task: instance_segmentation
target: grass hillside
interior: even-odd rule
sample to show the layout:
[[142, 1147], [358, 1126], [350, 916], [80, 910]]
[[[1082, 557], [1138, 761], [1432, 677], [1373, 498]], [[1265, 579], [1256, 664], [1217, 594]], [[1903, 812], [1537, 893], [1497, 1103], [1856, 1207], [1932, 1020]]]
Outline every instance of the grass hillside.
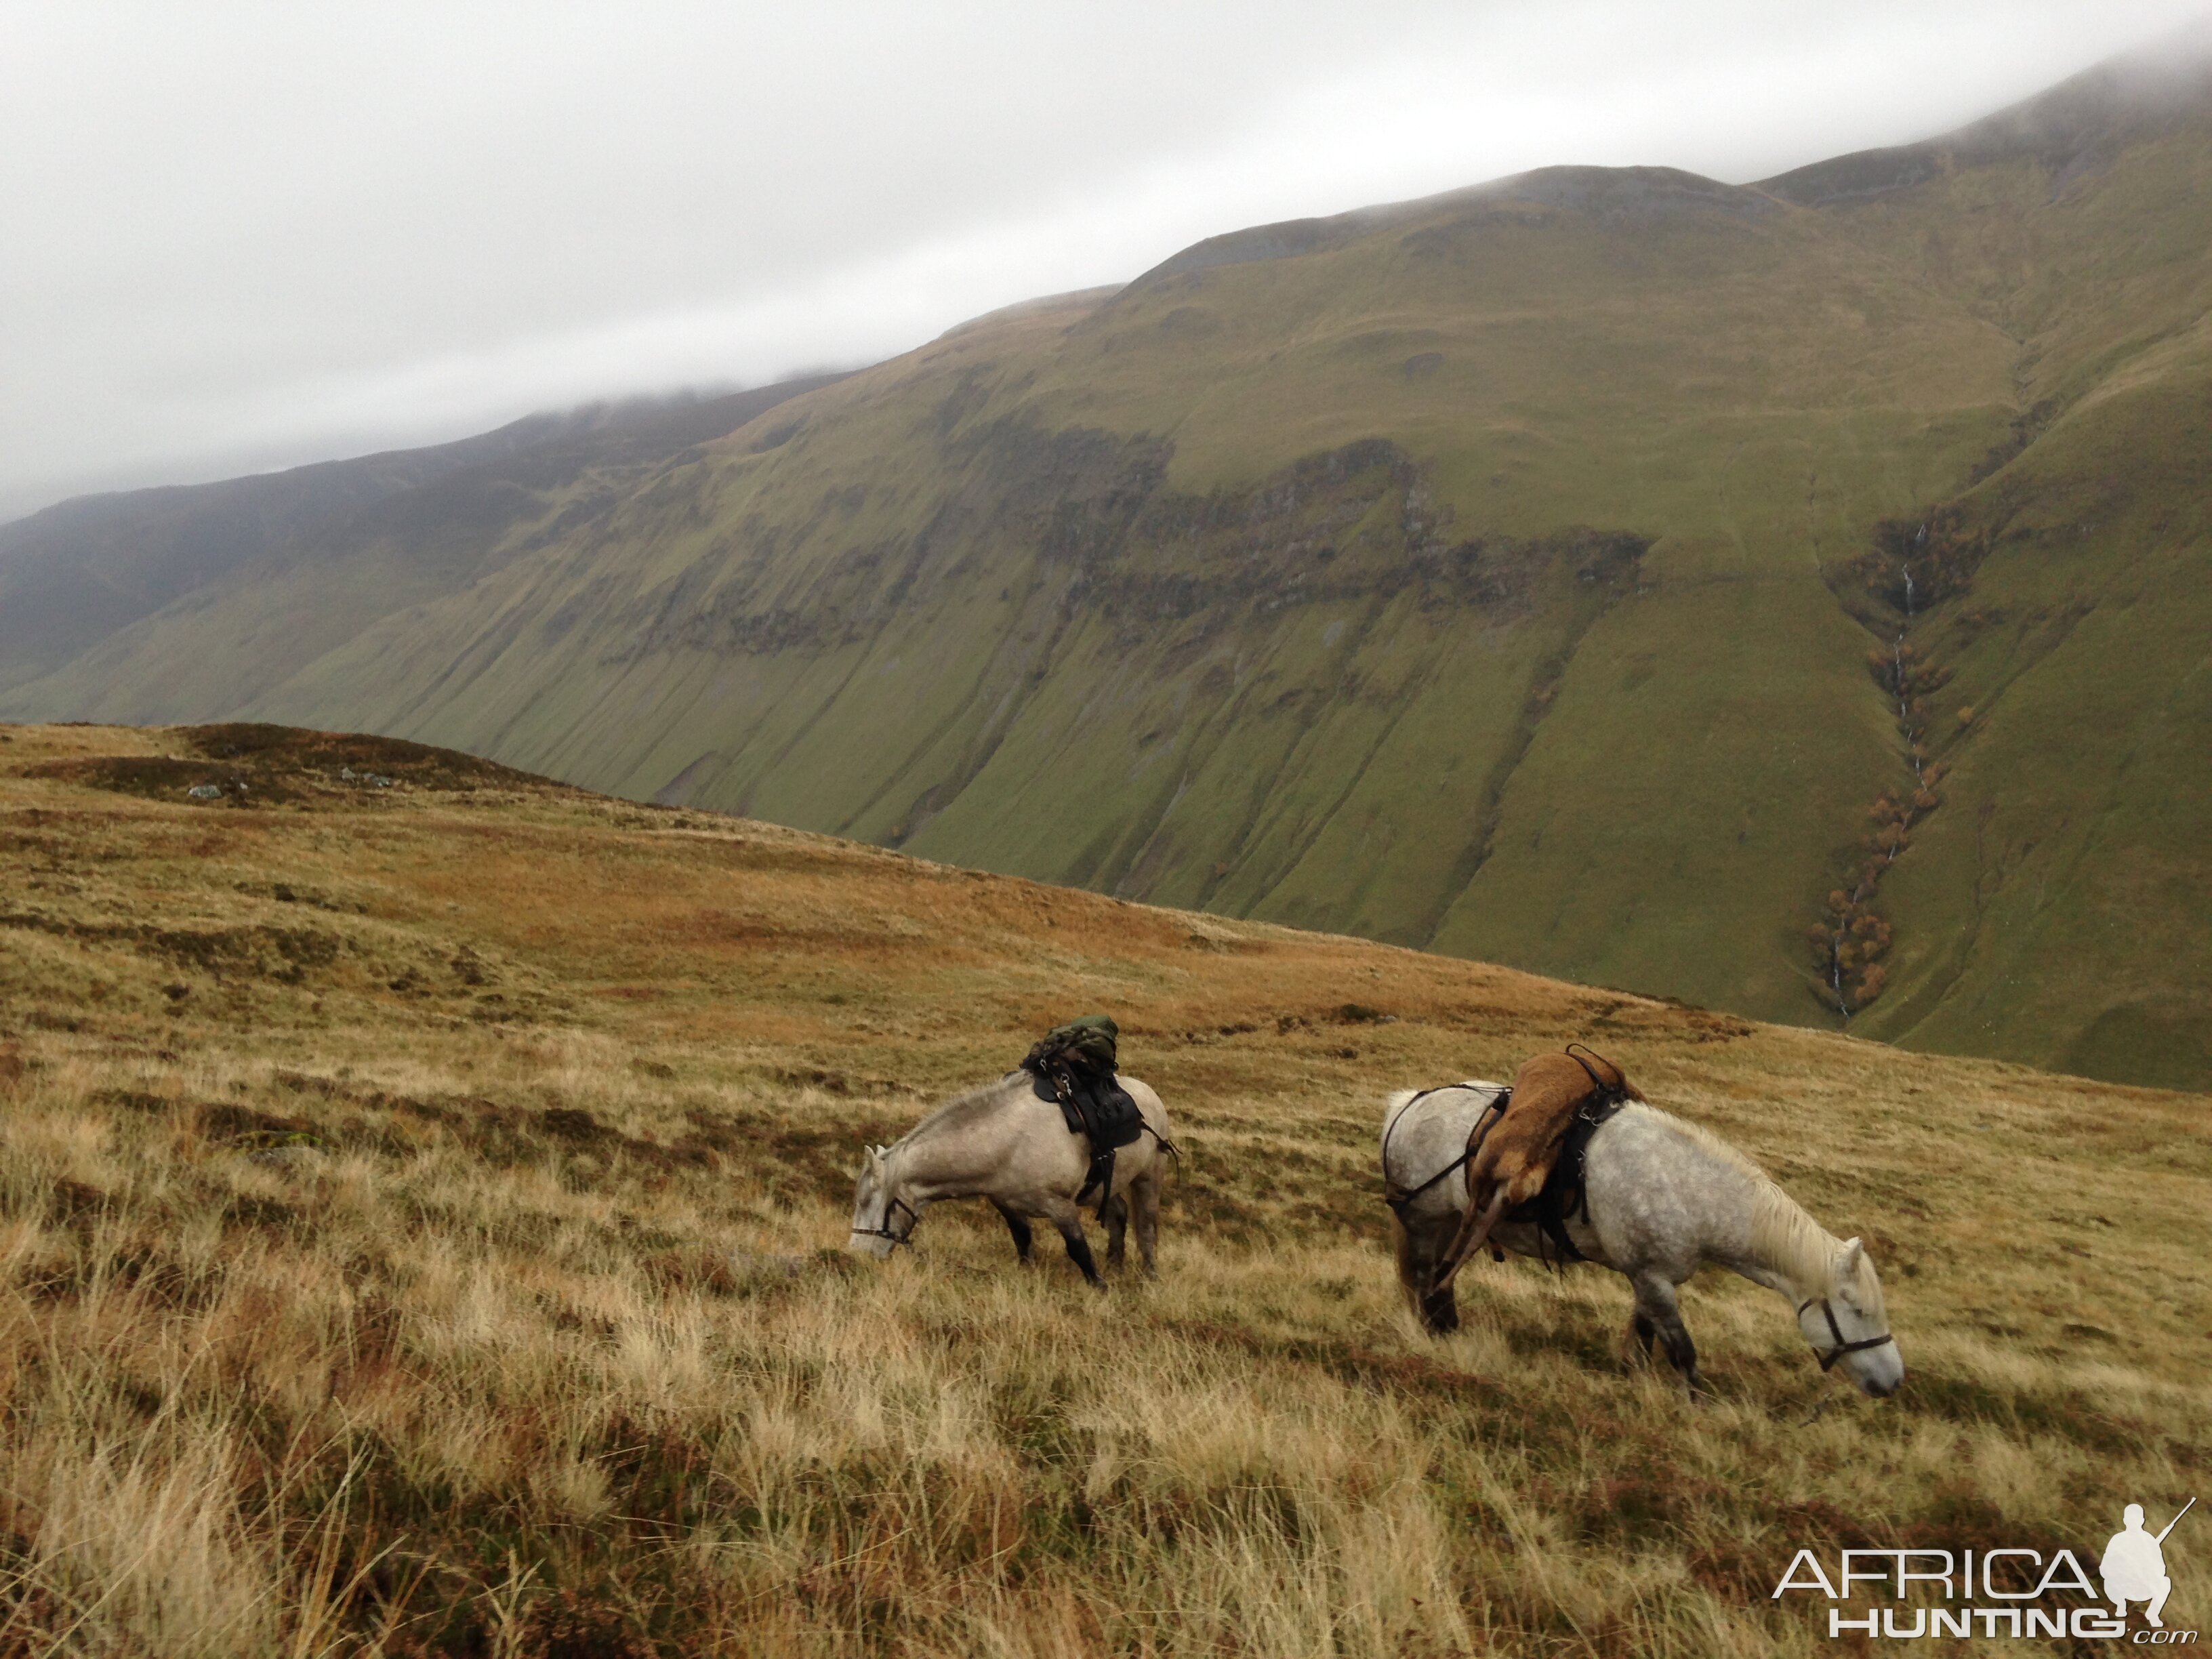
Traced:
[[[627, 796], [736, 812], [1121, 896], [1363, 935], [1726, 1008], [2145, 1083], [2212, 1083], [2212, 890], [2201, 831], [2212, 792], [2204, 455], [2212, 452], [2212, 70], [2179, 55], [2095, 72], [1963, 134], [1738, 188], [1667, 169], [1553, 168], [1433, 200], [1212, 238], [1118, 290], [1014, 309], [778, 408], [627, 484], [585, 519], [549, 516], [441, 588], [390, 583], [376, 557], [344, 553], [296, 580], [218, 585], [0, 700], [19, 717], [268, 718], [382, 731], [455, 746]], [[371, 586], [392, 599], [371, 617], [344, 599]]]
[[[0, 728], [0, 1652], [194, 1655], [1053, 1655], [1759, 1654], [1827, 1651], [1815, 1611], [1768, 1595], [1795, 1550], [1869, 1544], [2097, 1548], [2129, 1500], [2164, 1513], [2203, 1482], [2212, 1430], [2204, 1101], [1774, 1026], [1370, 943], [1118, 902], [727, 817], [586, 795], [468, 757], [386, 740], [240, 726], [173, 730]], [[1718, 1397], [1704, 1407], [1617, 1356], [1626, 1289], [1595, 1270], [1471, 1267], [1467, 1330], [1431, 1341], [1397, 1302], [1372, 1158], [1382, 1096], [1399, 1085], [1490, 1074], [1571, 1037], [1613, 1054], [1656, 1101], [1744, 1146], [1832, 1227], [1869, 1238], [1911, 1376], [1882, 1403], [1820, 1373], [1779, 1302], [1735, 1280], [1697, 1282], [1685, 1299]], [[842, 1254], [855, 1153], [1015, 1057], [1048, 1022], [1098, 1007], [1121, 1018], [1127, 1067], [1158, 1085], [1182, 1129], [1157, 1283], [1122, 1278], [1102, 1301], [1053, 1253], [1020, 1272], [994, 1216], [944, 1206], [893, 1263], [860, 1265]], [[2175, 1620], [2212, 1605], [2204, 1551], [2173, 1549]]]

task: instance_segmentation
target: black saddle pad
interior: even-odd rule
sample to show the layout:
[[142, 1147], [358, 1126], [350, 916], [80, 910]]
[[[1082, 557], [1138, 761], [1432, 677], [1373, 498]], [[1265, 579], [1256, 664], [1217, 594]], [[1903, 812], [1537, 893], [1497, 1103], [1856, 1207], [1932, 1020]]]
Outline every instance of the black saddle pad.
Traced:
[[[1538, 1195], [1507, 1215], [1506, 1220], [1535, 1226], [1540, 1231], [1540, 1255], [1555, 1264], [1584, 1260], [1566, 1231], [1566, 1221], [1576, 1215], [1586, 1221], [1589, 1214], [1584, 1166], [1589, 1142], [1596, 1129], [1620, 1110], [1620, 1098], [1595, 1098], [1581, 1107], [1562, 1142], [1559, 1157]], [[1545, 1255], [1542, 1240], [1549, 1240], [1553, 1254]]]
[[1059, 1070], [1049, 1075], [1032, 1075], [1033, 1091], [1041, 1098], [1059, 1103], [1069, 1133], [1088, 1136], [1096, 1152], [1116, 1148], [1134, 1142], [1142, 1132], [1143, 1120], [1136, 1103], [1112, 1073], [1087, 1076], [1072, 1070]]

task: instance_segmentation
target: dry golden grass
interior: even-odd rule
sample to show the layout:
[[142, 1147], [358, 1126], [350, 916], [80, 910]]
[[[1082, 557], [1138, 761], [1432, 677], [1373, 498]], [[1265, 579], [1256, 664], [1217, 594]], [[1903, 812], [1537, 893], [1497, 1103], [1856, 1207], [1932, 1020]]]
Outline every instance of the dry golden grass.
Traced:
[[[283, 748], [216, 764], [188, 733], [17, 726], [0, 738], [0, 1652], [124, 1655], [1073, 1655], [1741, 1654], [1826, 1650], [1809, 1606], [1766, 1595], [1801, 1544], [2099, 1545], [2126, 1500], [2165, 1506], [2209, 1482], [2206, 1103], [1778, 1029], [1382, 947], [1126, 906], [730, 820], [651, 810], [362, 748], [406, 787], [320, 784]], [[1831, 1225], [1870, 1238], [1913, 1377], [1881, 1404], [1820, 1375], [1778, 1303], [1738, 1281], [1698, 1280], [1686, 1304], [1720, 1399], [1703, 1407], [1616, 1355], [1626, 1287], [1595, 1270], [1471, 1269], [1467, 1331], [1426, 1340], [1397, 1303], [1371, 1153], [1382, 1095], [1396, 1085], [1492, 1074], [1570, 1036], [1616, 1055], [1654, 1099], [1733, 1138]], [[1091, 1296], [1054, 1249], [1024, 1274], [989, 1212], [935, 1211], [915, 1253], [878, 1267], [841, 1254], [854, 1155], [949, 1091], [1005, 1067], [1042, 1024], [1094, 1007], [1122, 1019], [1127, 1060], [1176, 1111], [1188, 1157], [1164, 1218], [1162, 1279]], [[2212, 1608], [2212, 1552], [2175, 1541], [2177, 1623]], [[185, 799], [192, 778], [251, 775], [252, 806]]]

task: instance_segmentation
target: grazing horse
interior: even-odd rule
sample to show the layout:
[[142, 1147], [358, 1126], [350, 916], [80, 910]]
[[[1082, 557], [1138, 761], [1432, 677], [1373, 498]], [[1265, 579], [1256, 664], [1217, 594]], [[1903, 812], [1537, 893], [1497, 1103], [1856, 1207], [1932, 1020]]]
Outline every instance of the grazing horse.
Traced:
[[[1030, 1074], [1018, 1070], [937, 1109], [897, 1142], [866, 1149], [856, 1186], [848, 1249], [884, 1259], [908, 1241], [924, 1208], [943, 1200], [987, 1197], [1006, 1221], [1022, 1263], [1031, 1261], [1032, 1218], [1048, 1220], [1062, 1237], [1069, 1256], [1093, 1286], [1104, 1288], [1077, 1206], [1091, 1168], [1088, 1139], [1069, 1133], [1058, 1102], [1038, 1097]], [[1138, 1105], [1146, 1132], [1117, 1152], [1112, 1196], [1104, 1209], [1109, 1265], [1124, 1261], [1126, 1232], [1133, 1219], [1144, 1272], [1155, 1274], [1158, 1208], [1164, 1158], [1171, 1153], [1169, 1118], [1152, 1088], [1125, 1074], [1118, 1080]]]
[[[1565, 1218], [1576, 1252], [1628, 1278], [1635, 1297], [1629, 1337], [1648, 1355], [1657, 1341], [1693, 1395], [1704, 1391], [1694, 1346], [1679, 1310], [1675, 1289], [1707, 1262], [1726, 1267], [1787, 1297], [1824, 1370], [1839, 1365], [1866, 1394], [1887, 1397], [1903, 1383], [1905, 1368], [1888, 1327], [1881, 1284], [1859, 1239], [1837, 1241], [1748, 1159], [1710, 1133], [1647, 1104], [1628, 1103], [1590, 1133], [1583, 1164], [1584, 1202]], [[1382, 1135], [1382, 1159], [1400, 1279], [1411, 1304], [1431, 1332], [1449, 1332], [1459, 1323], [1448, 1254], [1469, 1206], [1464, 1177], [1458, 1173], [1474, 1125], [1504, 1085], [1480, 1082], [1390, 1097]], [[1558, 1254], [1535, 1224], [1506, 1218], [1488, 1237], [1492, 1246], [1547, 1261]]]

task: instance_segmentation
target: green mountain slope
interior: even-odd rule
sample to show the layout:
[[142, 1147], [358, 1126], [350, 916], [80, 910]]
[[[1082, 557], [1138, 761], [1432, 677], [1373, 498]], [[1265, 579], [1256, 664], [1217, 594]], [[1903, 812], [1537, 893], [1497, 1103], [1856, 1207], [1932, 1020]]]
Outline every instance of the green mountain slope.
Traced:
[[0, 690], [40, 680], [32, 701], [126, 720], [158, 720], [167, 707], [232, 706], [283, 680], [380, 615], [461, 587], [531, 538], [568, 532], [653, 467], [836, 376], [816, 376], [718, 398], [636, 401], [527, 418], [471, 440], [218, 483], [81, 498], [0, 527]]
[[1775, 194], [1815, 202], [1853, 236], [1882, 246], [2017, 342], [2014, 428], [1958, 489], [1917, 556], [1870, 563], [1918, 570], [1929, 601], [1906, 614], [1894, 575], [1870, 567], [1840, 575], [1838, 595], [1913, 657], [1905, 688], [1941, 795], [1879, 886], [1879, 904], [1895, 921], [1887, 991], [1867, 1010], [1861, 1030], [1936, 1047], [2020, 1055], [2092, 1074], [2201, 1085], [2212, 1070], [2212, 589], [2206, 581], [2212, 529], [2212, 279], [2205, 187], [2212, 173], [2212, 82], [2202, 58], [2096, 71], [1949, 141], [1832, 164], [1776, 181]]
[[[1961, 134], [1735, 188], [1665, 169], [1553, 169], [1427, 202], [1214, 238], [1118, 291], [1018, 308], [798, 399], [614, 492], [587, 521], [556, 522], [270, 674], [171, 691], [189, 606], [172, 606], [109, 652], [0, 696], [0, 714], [259, 719], [392, 731], [624, 793], [735, 811], [1127, 896], [1347, 931], [1786, 1018], [2124, 1078], [2201, 1085], [2212, 1076], [2212, 860], [2205, 457], [2212, 410], [2212, 75], [2186, 61], [2100, 70]], [[287, 605], [306, 617], [374, 568], [355, 552], [327, 561]], [[206, 616], [254, 614], [237, 582], [198, 596]]]

